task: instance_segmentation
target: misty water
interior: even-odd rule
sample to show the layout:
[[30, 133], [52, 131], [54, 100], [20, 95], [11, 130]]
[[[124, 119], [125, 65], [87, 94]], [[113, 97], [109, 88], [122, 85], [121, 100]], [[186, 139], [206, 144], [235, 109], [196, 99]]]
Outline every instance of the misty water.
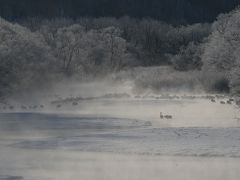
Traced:
[[[210, 99], [199, 96], [190, 97], [182, 96], [178, 98], [160, 98], [156, 96], [131, 96], [127, 98], [99, 98], [81, 101], [75, 106], [68, 102], [59, 107], [55, 105], [46, 105], [45, 109], [27, 110], [23, 111], [19, 109], [4, 111], [0, 114], [0, 180], [13, 180], [17, 179], [36, 180], [57, 180], [76, 179], [93, 180], [97, 179], [106, 180], [126, 180], [165, 179], [172, 180], [178, 179], [182, 180], [199, 179], [237, 179], [240, 175], [240, 132], [239, 109], [233, 104], [221, 104], [221, 101], [227, 102], [228, 97], [223, 97], [212, 103]], [[160, 119], [160, 112], [166, 115], [171, 115], [172, 119]]]
[[240, 6], [240, 0], [207, 1], [201, 0], [117, 0], [43, 0], [39, 1], [21, 0], [0, 0], [0, 180], [160, 180], [238, 180], [240, 176], [240, 43]]

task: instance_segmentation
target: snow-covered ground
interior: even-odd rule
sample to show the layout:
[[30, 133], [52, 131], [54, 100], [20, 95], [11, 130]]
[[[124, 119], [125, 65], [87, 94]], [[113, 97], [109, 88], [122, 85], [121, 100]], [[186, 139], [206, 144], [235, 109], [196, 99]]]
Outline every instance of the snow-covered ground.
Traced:
[[[20, 179], [35, 180], [49, 179], [54, 180], [80, 179], [87, 180], [143, 180], [149, 179], [184, 180], [197, 179], [226, 180], [234, 180], [240, 178], [240, 133], [239, 110], [233, 105], [218, 102], [214, 103], [206, 99], [179, 100], [127, 99], [119, 100], [110, 99], [106, 100], [94, 100], [81, 102], [75, 107], [68, 105], [43, 112], [13, 112], [0, 114], [0, 180], [16, 180]], [[171, 115], [173, 119], [160, 119], [160, 111], [165, 115]]]

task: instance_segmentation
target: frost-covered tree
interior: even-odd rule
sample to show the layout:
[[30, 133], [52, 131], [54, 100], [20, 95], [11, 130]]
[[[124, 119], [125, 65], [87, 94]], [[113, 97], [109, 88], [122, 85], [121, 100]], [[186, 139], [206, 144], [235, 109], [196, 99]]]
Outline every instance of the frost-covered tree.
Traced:
[[15, 90], [21, 91], [22, 90], [27, 90], [36, 87], [47, 80], [47, 75], [54, 71], [54, 59], [50, 52], [41, 35], [32, 33], [27, 29], [21, 26], [16, 24], [12, 24], [0, 18], [0, 77], [1, 95], [10, 93]]
[[104, 39], [103, 44], [106, 48], [107, 49], [108, 57], [107, 63], [109, 63], [110, 67], [114, 68], [116, 70], [120, 70], [124, 65], [124, 61], [127, 57], [126, 55], [127, 45], [127, 41], [120, 37], [121, 33], [122, 32], [118, 29], [113, 27], [109, 27], [102, 30], [103, 37]]
[[127, 43], [121, 36], [121, 31], [114, 27], [110, 27], [102, 29], [94, 29], [87, 31], [83, 26], [79, 25], [74, 25], [65, 27], [58, 29], [54, 39], [56, 45], [53, 48], [56, 56], [60, 61], [62, 67], [65, 73], [69, 75], [78, 74], [90, 74], [88, 73], [96, 74], [100, 71], [106, 72], [118, 70], [122, 68], [126, 65], [129, 58], [127, 51]]
[[76, 59], [78, 58], [82, 58], [82, 54], [80, 53], [83, 53], [81, 45], [82, 40], [85, 33], [84, 29], [79, 25], [73, 25], [71, 26], [58, 29], [55, 40], [56, 45], [55, 50], [56, 57], [61, 61], [61, 65], [63, 69], [63, 71], [67, 74], [71, 74], [77, 68], [76, 63]]
[[89, 32], [93, 30], [100, 31], [107, 28], [111, 27], [117, 29], [121, 32], [118, 36], [123, 39], [127, 42], [127, 46], [128, 52], [137, 57], [138, 63], [144, 66], [148, 66], [165, 65], [170, 63], [169, 59], [167, 58], [169, 54], [174, 55], [178, 54], [182, 47], [186, 47], [192, 42], [196, 44], [200, 43], [209, 35], [211, 26], [208, 24], [197, 24], [181, 26], [175, 26], [167, 24], [166, 23], [148, 18], [148, 19], [145, 18], [141, 20], [125, 16], [119, 19], [108, 17], [95, 18], [85, 17], [79, 18], [75, 20], [64, 18], [54, 19], [50, 20], [38, 19], [35, 22], [35, 19], [31, 18], [21, 21], [22, 24], [32, 30], [39, 31], [44, 37], [49, 46], [55, 49], [56, 43], [56, 35], [58, 30], [62, 28], [67, 28], [74, 25], [79, 25], [83, 28], [85, 32]]
[[202, 58], [204, 63], [204, 70], [212, 72], [221, 72], [224, 78], [230, 81], [233, 93], [239, 87], [240, 77], [238, 71], [240, 70], [239, 66], [240, 62], [239, 54], [240, 40], [240, 10], [238, 9], [230, 13], [219, 16], [217, 21], [213, 25], [213, 31], [208, 41], [205, 45], [203, 56]]
[[215, 69], [218, 71], [231, 71], [231, 68], [233, 68], [235, 63], [235, 59], [234, 54], [236, 46], [233, 43], [232, 39], [233, 37], [229, 32], [233, 30], [232, 28], [236, 22], [232, 22], [231, 16], [227, 15], [223, 16], [224, 15], [220, 16], [219, 15], [218, 21], [215, 22], [213, 26], [213, 31], [208, 41], [205, 45], [205, 51], [204, 49], [203, 59], [205, 66], [206, 69]]
[[182, 47], [179, 53], [176, 55], [172, 57], [170, 57], [172, 61], [172, 63], [175, 69], [181, 71], [196, 70], [200, 70], [202, 67], [202, 62], [201, 58], [202, 52], [202, 48], [201, 44], [196, 44], [192, 42], [185, 47]]

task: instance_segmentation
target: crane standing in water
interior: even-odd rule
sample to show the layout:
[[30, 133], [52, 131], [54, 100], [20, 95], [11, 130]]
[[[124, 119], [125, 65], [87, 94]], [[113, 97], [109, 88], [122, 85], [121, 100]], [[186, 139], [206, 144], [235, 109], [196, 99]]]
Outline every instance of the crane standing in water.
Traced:
[[171, 115], [163, 115], [162, 111], [161, 113], [160, 111], [160, 119], [173, 119], [173, 116]]

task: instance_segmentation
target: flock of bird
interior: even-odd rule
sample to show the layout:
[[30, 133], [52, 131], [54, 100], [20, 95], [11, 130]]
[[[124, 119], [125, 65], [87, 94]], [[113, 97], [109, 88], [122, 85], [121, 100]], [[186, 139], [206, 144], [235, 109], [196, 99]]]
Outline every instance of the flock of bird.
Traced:
[[171, 115], [163, 115], [162, 111], [161, 113], [160, 111], [160, 119], [173, 119], [173, 116]]
[[[175, 96], [165, 95], [164, 95], [156, 97], [157, 96], [136, 96], [134, 97], [138, 99], [141, 98], [147, 98], [162, 99], [166, 99], [170, 100], [175, 99], [200, 99], [208, 99], [213, 103], [217, 103], [217, 102], [224, 105], [224, 104], [228, 104], [231, 105], [235, 103], [238, 105], [238, 102], [233, 99], [235, 98], [225, 98], [227, 97], [223, 95], [207, 96], [193, 96], [187, 95], [181, 96], [173, 95]], [[44, 110], [45, 108], [54, 107], [58, 109], [61, 109], [66, 103], [64, 102], [53, 102], [52, 101], [51, 106], [46, 106], [41, 104], [39, 105], [21, 105], [17, 106], [6, 104], [1, 107], [0, 106], [0, 110], [5, 111], [12, 111], [16, 110], [29, 111]], [[173, 119], [173, 116], [168, 114], [164, 114], [163, 112], [160, 112], [160, 119], [164, 119], [168, 120]], [[78, 106], [80, 102], [76, 101], [70, 101], [70, 103], [73, 106]], [[68, 105], [69, 103], [69, 102], [67, 103]]]
[[6, 104], [4, 106], [0, 107], [0, 110], [13, 110], [17, 109], [26, 110], [31, 110], [44, 109], [44, 105], [25, 105], [17, 106]]
[[[40, 105], [17, 105], [19, 106], [15, 105], [6, 104], [4, 105], [1, 107], [0, 106], [0, 110], [5, 111], [10, 111], [8, 110], [12, 111], [17, 110], [28, 111], [28, 110], [30, 111], [43, 110], [47, 107], [50, 107], [42, 104]], [[55, 108], [59, 109], [63, 107], [63, 104], [52, 104], [51, 108], [52, 107], [56, 107]], [[80, 103], [76, 102], [74, 102], [73, 101], [72, 106], [76, 106]]]
[[[219, 101], [220, 104], [227, 104], [231, 105], [236, 101], [232, 98], [228, 98], [230, 99], [224, 101], [224, 100]], [[216, 103], [218, 101], [214, 98], [212, 98], [211, 101], [212, 103]]]
[[[226, 99], [226, 97], [224, 96], [217, 95], [215, 96], [202, 96], [199, 98], [210, 99], [212, 103], [217, 103], [219, 101], [220, 104], [224, 105], [229, 104], [227, 105], [231, 105], [235, 103], [237, 104], [235, 105], [239, 105], [239, 103], [238, 102], [233, 99], [235, 98], [228, 98]], [[173, 116], [171, 115], [166, 115], [161, 112], [160, 113], [160, 119], [165, 119], [170, 120], [168, 119], [173, 119]], [[192, 96], [183, 96], [182, 99], [195, 99], [200, 97]], [[178, 96], [171, 96], [173, 100], [175, 97], [175, 99], [179, 99], [182, 97]], [[224, 99], [225, 99], [227, 100], [221, 100]], [[158, 98], [159, 100], [159, 97]]]

